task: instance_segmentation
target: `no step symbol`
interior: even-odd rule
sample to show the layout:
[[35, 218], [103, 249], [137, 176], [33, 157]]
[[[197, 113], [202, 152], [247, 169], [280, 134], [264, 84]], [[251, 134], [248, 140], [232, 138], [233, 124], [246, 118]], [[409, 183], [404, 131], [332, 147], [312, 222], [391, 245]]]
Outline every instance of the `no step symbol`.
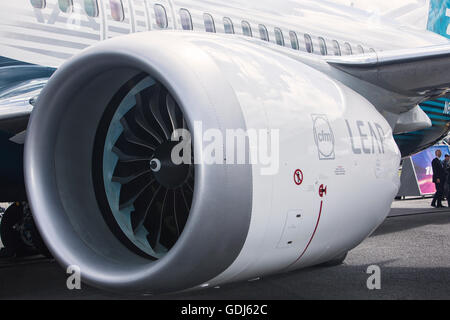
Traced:
[[299, 169], [297, 169], [294, 174], [294, 181], [296, 185], [301, 185], [303, 181], [303, 174], [301, 170]]

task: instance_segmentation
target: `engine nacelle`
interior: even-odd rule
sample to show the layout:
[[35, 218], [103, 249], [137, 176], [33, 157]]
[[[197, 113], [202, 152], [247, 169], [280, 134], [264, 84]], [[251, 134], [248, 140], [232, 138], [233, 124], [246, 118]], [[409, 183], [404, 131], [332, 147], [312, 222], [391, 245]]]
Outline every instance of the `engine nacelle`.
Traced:
[[[398, 168], [400, 156], [389, 125], [368, 101], [340, 83], [309, 67], [251, 41], [195, 33], [151, 32], [108, 40], [88, 49], [61, 67], [50, 80], [40, 97], [30, 122], [25, 150], [25, 171], [27, 192], [37, 223], [50, 250], [61, 264], [80, 266], [83, 281], [108, 290], [148, 293], [170, 292], [225, 283], [318, 264], [329, 260], [355, 247], [384, 220], [399, 186]], [[244, 149], [247, 161], [240, 163], [226, 156], [231, 147], [227, 142], [213, 155], [223, 157], [223, 163], [210, 164], [206, 160], [213, 139], [208, 130], [227, 136], [227, 132], [257, 132], [246, 136]], [[194, 164], [175, 164], [170, 158], [174, 145], [170, 138], [175, 129], [187, 129], [192, 133]], [[256, 146], [270, 140], [271, 161], [255, 161], [263, 155]]]

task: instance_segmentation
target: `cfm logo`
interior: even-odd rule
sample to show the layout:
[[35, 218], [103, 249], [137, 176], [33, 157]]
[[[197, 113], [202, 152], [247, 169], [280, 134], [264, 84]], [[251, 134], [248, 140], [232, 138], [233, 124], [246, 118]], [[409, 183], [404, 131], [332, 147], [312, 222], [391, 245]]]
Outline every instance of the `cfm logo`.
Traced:
[[335, 140], [333, 131], [326, 115], [312, 115], [313, 127], [313, 132], [316, 145], [318, 149], [319, 160], [335, 160]]

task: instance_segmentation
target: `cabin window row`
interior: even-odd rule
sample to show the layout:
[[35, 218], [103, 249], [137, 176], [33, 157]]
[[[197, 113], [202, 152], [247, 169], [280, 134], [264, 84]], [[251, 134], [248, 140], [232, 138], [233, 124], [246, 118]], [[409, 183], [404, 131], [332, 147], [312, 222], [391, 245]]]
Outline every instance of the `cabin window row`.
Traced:
[[[305, 50], [310, 53], [319, 53], [322, 55], [351, 55], [355, 53], [349, 42], [342, 43], [342, 47], [337, 40], [331, 40], [331, 48], [328, 48], [327, 43], [323, 37], [318, 37], [318, 49], [314, 48], [314, 44], [311, 35], [303, 34]], [[154, 5], [155, 21], [158, 28], [163, 29], [168, 28], [168, 19], [165, 7], [159, 4]], [[122, 21], [126, 18], [122, 0], [109, 0], [112, 19], [116, 21]], [[181, 24], [183, 30], [193, 30], [194, 28], [192, 17], [189, 10], [182, 8], [179, 12]], [[83, 0], [86, 14], [90, 17], [99, 17], [99, 8], [97, 0]], [[216, 33], [216, 27], [214, 17], [210, 14], [206, 12], [203, 16], [205, 32]], [[226, 17], [222, 19], [225, 34], [235, 34], [235, 28], [233, 22], [230, 17]], [[73, 0], [58, 0], [58, 5], [61, 11], [67, 13], [71, 13], [73, 9]], [[290, 47], [295, 50], [300, 50], [299, 38], [295, 31], [289, 31], [289, 37]], [[283, 32], [280, 28], [274, 28], [275, 42], [277, 45], [286, 46], [286, 44]], [[271, 40], [266, 26], [261, 23], [258, 27], [259, 37], [261, 40], [269, 42]], [[249, 37], [253, 37], [253, 32], [250, 23], [246, 21], [241, 21], [241, 28], [242, 34]], [[30, 0], [33, 7], [38, 9], [42, 9], [46, 7], [46, 0]], [[356, 45], [355, 52], [358, 54], [364, 54], [366, 50], [360, 45]], [[370, 47], [369, 52], [376, 52]]]
[[[311, 35], [307, 34], [303, 34], [304, 40], [305, 50], [310, 53], [319, 53], [322, 55], [334, 55], [338, 56], [343, 55], [351, 55], [355, 53], [350, 43], [346, 42], [341, 46], [337, 40], [331, 41], [331, 48], [328, 48], [327, 43], [323, 37], [318, 37], [318, 49], [314, 48], [314, 44]], [[188, 9], [181, 9], [180, 14], [181, 16], [182, 26], [184, 30], [193, 30], [192, 19]], [[213, 16], [210, 14], [207, 13], [203, 14], [205, 31], [208, 32], [215, 33], [216, 31], [215, 22]], [[296, 32], [290, 30], [289, 35], [290, 45], [293, 50], [300, 50], [300, 46], [299, 39]], [[274, 28], [275, 42], [277, 45], [286, 46], [286, 44], [283, 32], [279, 27]], [[224, 32], [228, 34], [234, 34], [235, 30], [233, 22], [229, 17], [223, 18]], [[264, 41], [270, 41], [269, 33], [267, 27], [261, 23], [258, 27], [259, 38]], [[250, 23], [246, 21], [241, 21], [242, 34], [246, 36], [253, 37], [253, 32]], [[356, 53], [360, 54], [364, 54], [366, 50], [360, 45], [356, 45]], [[183, 15], [187, 15], [189, 19], [183, 19]], [[370, 47], [369, 52], [375, 52], [375, 50]]]
[[[111, 18], [116, 21], [121, 22], [125, 20], [125, 13], [122, 0], [109, 0], [109, 3]], [[161, 4], [155, 4], [154, 9], [156, 24], [159, 28], [164, 29], [168, 27], [168, 19], [166, 9]], [[100, 12], [99, 9], [98, 0], [83, 0], [84, 8], [86, 15], [90, 17], [98, 17]], [[74, 7], [73, 0], [58, 0], [58, 5], [60, 10], [65, 13], [71, 13]], [[186, 26], [192, 30], [192, 20], [186, 20], [190, 18], [190, 14], [186, 9], [180, 12], [183, 25], [183, 29]], [[30, 0], [33, 7], [37, 9], [44, 9], [46, 6], [46, 0]]]
[[[112, 19], [119, 22], [124, 21], [125, 17], [124, 7], [122, 1], [123, 0], [109, 0], [110, 11]], [[97, 0], [83, 0], [84, 8], [86, 15], [90, 17], [99, 17], [99, 6]], [[58, 0], [58, 6], [61, 12], [68, 13], [72, 13], [74, 7], [73, 0]], [[37, 9], [44, 9], [46, 6], [46, 0], [30, 0], [33, 7]]]

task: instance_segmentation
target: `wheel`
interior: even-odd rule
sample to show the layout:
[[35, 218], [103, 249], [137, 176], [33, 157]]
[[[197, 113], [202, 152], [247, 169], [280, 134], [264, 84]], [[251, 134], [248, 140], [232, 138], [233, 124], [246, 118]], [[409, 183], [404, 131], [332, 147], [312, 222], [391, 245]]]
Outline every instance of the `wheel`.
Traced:
[[21, 238], [31, 253], [37, 254], [41, 254], [48, 258], [53, 258], [47, 247], [43, 241], [38, 229], [34, 220], [28, 203], [23, 203], [23, 218], [21, 222], [22, 227], [21, 230]]
[[30, 226], [30, 233], [32, 241], [34, 247], [37, 251], [38, 252], [43, 255], [47, 258], [52, 259], [53, 257], [42, 239], [42, 238], [36, 225], [33, 220]]
[[29, 251], [26, 245], [22, 240], [19, 228], [22, 222], [23, 216], [23, 206], [17, 203], [13, 203], [10, 207], [9, 206], [3, 215], [0, 226], [0, 235], [3, 245], [7, 251], [9, 255], [23, 255]]
[[338, 266], [343, 264], [348, 254], [348, 252], [346, 252], [329, 261], [321, 264], [318, 266], [323, 267], [331, 267]]
[[14, 203], [4, 213], [0, 226], [0, 236], [6, 252], [2, 254], [7, 257], [34, 255], [39, 253], [51, 259], [51, 255], [44, 243], [35, 224], [27, 203]]

